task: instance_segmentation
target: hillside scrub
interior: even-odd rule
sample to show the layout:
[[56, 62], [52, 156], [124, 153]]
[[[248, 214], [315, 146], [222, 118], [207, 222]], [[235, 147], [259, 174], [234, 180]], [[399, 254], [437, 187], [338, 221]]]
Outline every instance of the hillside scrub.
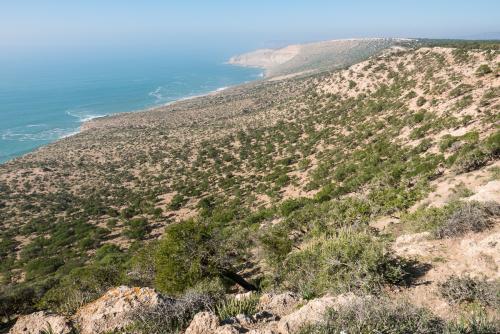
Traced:
[[486, 306], [490, 306], [497, 310], [500, 306], [500, 281], [496, 280], [492, 281], [487, 281], [484, 279], [473, 278], [468, 276], [457, 277], [459, 276], [451, 276], [439, 285], [439, 292], [449, 303], [478, 302]]
[[353, 333], [368, 334], [377, 333], [410, 334], [425, 333], [466, 334], [464, 333], [485, 334], [497, 333], [500, 329], [499, 323], [496, 318], [488, 317], [484, 310], [477, 307], [460, 315], [457, 319], [446, 321], [436, 316], [428, 309], [417, 307], [407, 301], [384, 297], [382, 298], [368, 298], [340, 307], [336, 310], [331, 310], [325, 317], [323, 324], [307, 326], [301, 329], [300, 334], [330, 334]]
[[431, 231], [438, 238], [454, 238], [470, 232], [487, 231], [498, 214], [498, 203], [452, 202], [441, 208], [420, 208], [409, 214], [430, 193], [432, 181], [487, 168], [499, 159], [498, 103], [500, 95], [492, 74], [472, 75], [483, 63], [495, 70], [498, 55], [491, 43], [467, 43], [458, 49], [425, 48], [425, 43], [412, 49], [386, 52], [345, 70], [330, 71], [283, 80], [252, 83], [209, 96], [180, 102], [154, 110], [107, 117], [87, 124], [89, 129], [0, 167], [0, 314], [10, 317], [43, 309], [71, 314], [78, 306], [98, 297], [107, 288], [121, 284], [153, 287], [179, 300], [193, 288], [204, 294], [211, 282], [216, 282], [220, 293], [259, 289], [264, 291], [292, 289], [306, 298], [347, 291], [379, 295], [383, 289], [407, 283], [411, 261], [395, 257], [390, 250], [391, 235], [379, 234], [368, 226], [382, 217], [401, 218], [395, 226], [409, 232]]
[[401, 221], [404, 227], [413, 232], [431, 231], [437, 238], [459, 237], [469, 232], [480, 232], [485, 230], [492, 226], [492, 219], [500, 215], [500, 207], [498, 203], [494, 202], [483, 203], [472, 201], [455, 201], [448, 204], [441, 208], [418, 208], [415, 212], [403, 215]]
[[277, 274], [277, 278], [285, 288], [298, 292], [305, 298], [311, 298], [328, 292], [337, 293], [352, 291], [374, 292], [379, 291], [384, 284], [394, 284], [401, 283], [407, 274], [404, 264], [400, 262], [389, 253], [384, 243], [366, 232], [347, 229], [340, 229], [335, 236], [320, 238], [311, 242], [302, 249], [290, 253], [279, 268]]
[[155, 259], [156, 271], [156, 286], [162, 291], [175, 295], [183, 292], [187, 289], [193, 287], [199, 282], [208, 278], [223, 278], [239, 285], [248, 290], [253, 290], [257, 288], [238, 274], [238, 267], [245, 262], [247, 246], [242, 245], [242, 240], [233, 240], [219, 228], [211, 226], [204, 221], [190, 220], [169, 226], [166, 230], [158, 247]]

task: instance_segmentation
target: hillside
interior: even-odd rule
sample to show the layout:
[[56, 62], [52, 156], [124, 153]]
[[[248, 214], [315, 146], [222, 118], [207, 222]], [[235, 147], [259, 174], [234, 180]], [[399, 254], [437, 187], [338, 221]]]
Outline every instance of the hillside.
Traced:
[[304, 44], [291, 45], [278, 49], [263, 49], [233, 57], [229, 61], [230, 64], [243, 66], [264, 68], [266, 77], [295, 76], [299, 74], [314, 73], [322, 71], [342, 68], [350, 66], [391, 46], [401, 44], [408, 44], [412, 42], [411, 40], [396, 39], [372, 38], [373, 39], [351, 39], [335, 40]]
[[[83, 131], [0, 166], [0, 311], [6, 324], [20, 315], [44, 309], [64, 316], [83, 328], [91, 314], [114, 298], [138, 291], [113, 290], [93, 304], [87, 304], [118, 285], [155, 288], [158, 293], [177, 299], [157, 309], [134, 313], [126, 324], [143, 333], [166, 333], [186, 328], [197, 312], [214, 311], [194, 319], [211, 322], [214, 334], [222, 324], [229, 333], [253, 330], [257, 333], [336, 333], [337, 328], [359, 333], [387, 321], [387, 326], [415, 326], [399, 333], [465, 333], [479, 321], [485, 334], [498, 329], [500, 245], [500, 131], [500, 57], [497, 44], [475, 47], [390, 47], [370, 58], [354, 53], [351, 67], [339, 70], [329, 62], [327, 71], [278, 80], [264, 80], [151, 110], [95, 119], [86, 124]], [[255, 291], [250, 297], [234, 300], [232, 295], [245, 291]], [[236, 322], [232, 317], [244, 312], [254, 320]], [[273, 310], [288, 303], [290, 308]], [[304, 318], [316, 320], [308, 325]], [[365, 319], [380, 319], [376, 324]]]

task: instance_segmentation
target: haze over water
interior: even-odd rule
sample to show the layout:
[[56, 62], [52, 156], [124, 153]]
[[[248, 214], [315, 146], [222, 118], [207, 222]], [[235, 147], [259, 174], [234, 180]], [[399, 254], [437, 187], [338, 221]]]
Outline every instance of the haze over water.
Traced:
[[261, 76], [261, 70], [235, 67], [223, 64], [232, 53], [208, 52], [202, 55], [178, 52], [172, 53], [164, 53], [110, 57], [104, 56], [93, 56], [29, 59], [14, 62], [0, 59], [0, 162], [4, 162], [61, 138], [76, 133], [83, 122], [96, 117], [117, 113], [144, 109], [160, 105], [183, 98], [207, 93], [222, 88], [257, 79]]

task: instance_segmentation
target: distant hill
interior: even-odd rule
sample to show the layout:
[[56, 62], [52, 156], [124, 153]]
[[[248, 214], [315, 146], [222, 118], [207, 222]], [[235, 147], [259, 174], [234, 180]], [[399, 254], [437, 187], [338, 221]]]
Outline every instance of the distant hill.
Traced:
[[262, 49], [233, 57], [229, 61], [230, 64], [253, 67], [259, 67], [265, 69], [267, 77], [273, 77], [292, 74], [317, 72], [322, 70], [340, 68], [351, 65], [377, 53], [393, 45], [408, 40], [397, 39], [375, 38], [365, 39], [344, 39], [304, 44], [296, 44], [277, 49]]

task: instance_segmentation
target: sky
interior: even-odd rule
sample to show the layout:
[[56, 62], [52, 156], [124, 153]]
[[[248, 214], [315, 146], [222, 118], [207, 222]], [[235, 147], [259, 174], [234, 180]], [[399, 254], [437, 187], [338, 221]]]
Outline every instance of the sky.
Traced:
[[87, 50], [120, 50], [131, 52], [144, 48], [197, 47], [201, 50], [208, 47], [223, 48], [228, 46], [243, 51], [261, 47], [275, 47], [290, 43], [354, 37], [407, 37], [456, 38], [482, 36], [486, 33], [500, 33], [500, 0], [358, 0], [329, 0], [251, 0], [247, 1], [229, 0], [51, 0], [0, 0], [0, 53], [4, 55], [29, 55], [46, 52], [83, 52]]

